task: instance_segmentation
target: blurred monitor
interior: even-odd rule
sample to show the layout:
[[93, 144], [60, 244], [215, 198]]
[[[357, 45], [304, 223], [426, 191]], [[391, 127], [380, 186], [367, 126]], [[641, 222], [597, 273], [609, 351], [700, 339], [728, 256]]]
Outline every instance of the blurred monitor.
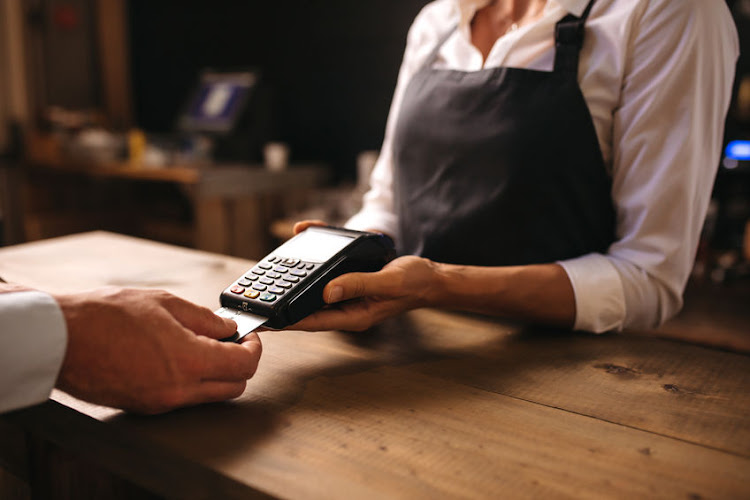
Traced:
[[272, 92], [257, 70], [225, 71], [207, 69], [202, 72], [194, 89], [188, 98], [177, 121], [178, 132], [187, 135], [199, 135], [209, 137], [213, 144], [212, 156], [215, 161], [226, 162], [258, 163], [261, 159], [262, 144], [268, 142], [276, 127], [272, 110]]
[[238, 72], [219, 72], [207, 70], [202, 73], [199, 83], [193, 92], [179, 121], [179, 128], [182, 132], [193, 133], [227, 134], [235, 129], [248, 103], [250, 95], [258, 80], [256, 73], [248, 71]]

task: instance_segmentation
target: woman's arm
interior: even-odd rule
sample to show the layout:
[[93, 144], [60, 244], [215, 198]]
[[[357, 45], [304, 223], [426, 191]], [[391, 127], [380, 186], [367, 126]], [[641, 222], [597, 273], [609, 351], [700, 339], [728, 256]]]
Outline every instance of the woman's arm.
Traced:
[[364, 330], [387, 318], [411, 309], [427, 307], [468, 311], [498, 316], [504, 316], [557, 326], [572, 327], [575, 317], [575, 301], [572, 288], [565, 272], [559, 265], [551, 264], [505, 267], [485, 267], [442, 264], [414, 256], [404, 256], [393, 261], [377, 273], [350, 273], [332, 280], [324, 289], [324, 301], [331, 306], [304, 319], [290, 328], [305, 330]]
[[[357, 296], [365, 299], [343, 304], [305, 320], [297, 327], [308, 329], [360, 329], [409, 308], [429, 306], [468, 310], [599, 332], [611, 329], [655, 326], [675, 314], [681, 306], [681, 294], [690, 272], [719, 157], [723, 122], [729, 100], [737, 43], [734, 28], [725, 6], [719, 0], [683, 2], [656, 0], [650, 3], [621, 49], [628, 53], [619, 105], [612, 110], [612, 133], [613, 197], [618, 213], [617, 240], [606, 254], [592, 254], [558, 263], [527, 267], [479, 268], [439, 264], [415, 258], [399, 259], [379, 273], [338, 278], [327, 287], [325, 298], [330, 303]], [[383, 230], [378, 225], [358, 225]]]
[[[630, 35], [621, 42], [625, 58], [619, 102], [612, 110], [611, 147], [613, 184], [612, 195], [617, 211], [617, 238], [605, 255], [593, 254], [561, 263], [570, 276], [577, 302], [576, 329], [594, 331], [653, 328], [676, 314], [682, 306], [682, 294], [691, 271], [721, 152], [724, 122], [729, 101], [738, 49], [735, 27], [725, 3], [720, 0], [652, 0], [627, 31]], [[588, 87], [582, 89], [595, 97], [600, 89]], [[592, 60], [587, 71], [596, 73], [597, 62]], [[598, 78], [588, 77], [589, 85], [596, 85]]]

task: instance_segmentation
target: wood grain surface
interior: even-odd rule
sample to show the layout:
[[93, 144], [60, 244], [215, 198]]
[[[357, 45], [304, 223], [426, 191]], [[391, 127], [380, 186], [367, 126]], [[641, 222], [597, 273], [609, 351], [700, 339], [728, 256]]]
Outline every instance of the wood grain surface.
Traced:
[[[618, 334], [592, 335], [529, 327], [495, 319], [424, 309], [395, 318], [367, 332], [262, 332], [264, 351], [258, 372], [240, 399], [225, 403], [190, 408], [155, 417], [142, 417], [84, 403], [58, 391], [47, 404], [5, 416], [7, 421], [69, 452], [96, 463], [149, 492], [176, 498], [249, 498], [268, 496], [289, 498], [750, 498], [750, 356], [666, 339]], [[0, 276], [56, 293], [106, 285], [162, 287], [208, 307], [217, 307], [220, 290], [253, 262], [105, 233], [86, 234], [0, 249]]]

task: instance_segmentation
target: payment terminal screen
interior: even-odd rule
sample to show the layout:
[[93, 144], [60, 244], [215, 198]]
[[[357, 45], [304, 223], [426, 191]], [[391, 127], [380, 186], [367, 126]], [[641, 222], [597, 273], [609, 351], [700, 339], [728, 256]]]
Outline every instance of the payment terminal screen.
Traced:
[[279, 247], [274, 253], [278, 256], [290, 258], [297, 258], [305, 261], [320, 262], [324, 262], [328, 260], [354, 240], [354, 237], [320, 231], [306, 231], [301, 233]]

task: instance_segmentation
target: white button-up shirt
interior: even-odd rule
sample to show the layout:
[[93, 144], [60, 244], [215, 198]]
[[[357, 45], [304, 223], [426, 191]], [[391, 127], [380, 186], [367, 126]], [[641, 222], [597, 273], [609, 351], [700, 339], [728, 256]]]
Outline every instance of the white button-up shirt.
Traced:
[[[588, 18], [578, 73], [579, 84], [593, 119], [604, 161], [612, 177], [612, 194], [617, 214], [617, 238], [605, 254], [590, 254], [561, 262], [573, 286], [576, 304], [576, 329], [596, 332], [656, 326], [675, 314], [682, 307], [682, 293], [689, 277], [721, 153], [724, 122], [730, 99], [736, 61], [739, 52], [736, 28], [723, 0], [596, 0]], [[471, 44], [470, 23], [476, 11], [490, 0], [437, 0], [425, 6], [411, 26], [380, 155], [372, 173], [370, 190], [366, 193], [362, 210], [346, 223], [352, 228], [379, 230], [396, 236], [398, 214], [394, 211], [392, 186], [393, 172], [392, 148], [393, 132], [406, 86], [445, 33], [459, 25], [439, 50], [436, 67], [470, 72], [484, 68], [504, 66], [552, 71], [555, 53], [554, 24], [567, 14], [581, 15], [589, 0], [548, 0], [541, 17], [498, 38], [484, 62], [481, 52]]]

